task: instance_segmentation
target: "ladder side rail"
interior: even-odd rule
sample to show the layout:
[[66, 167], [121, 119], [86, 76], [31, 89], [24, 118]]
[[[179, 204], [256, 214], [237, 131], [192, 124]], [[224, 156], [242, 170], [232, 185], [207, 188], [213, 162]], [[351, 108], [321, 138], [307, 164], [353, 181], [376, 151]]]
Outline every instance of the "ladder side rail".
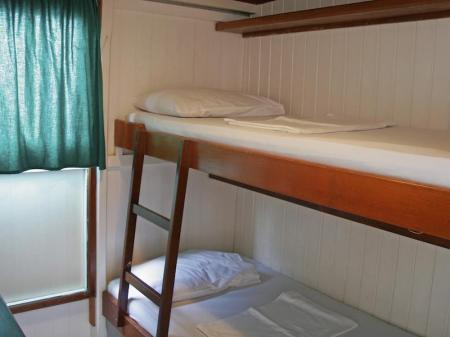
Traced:
[[169, 332], [170, 319], [173, 301], [173, 294], [177, 262], [179, 251], [180, 238], [183, 216], [186, 194], [189, 171], [191, 164], [192, 142], [188, 140], [184, 140], [181, 146], [177, 165], [176, 182], [174, 194], [174, 202], [171, 214], [171, 225], [168, 237], [166, 252], [166, 257], [161, 295], [162, 295], [158, 321], [157, 332], [156, 337], [167, 337]]
[[135, 237], [137, 216], [133, 211], [133, 205], [139, 203], [143, 167], [146, 144], [146, 133], [142, 130], [138, 130], [135, 134], [134, 149], [134, 155], [132, 167], [127, 218], [122, 259], [120, 285], [119, 289], [118, 304], [119, 311], [117, 317], [117, 326], [124, 326], [124, 316], [128, 310], [128, 306], [129, 284], [126, 279], [126, 274], [131, 272], [133, 254]]

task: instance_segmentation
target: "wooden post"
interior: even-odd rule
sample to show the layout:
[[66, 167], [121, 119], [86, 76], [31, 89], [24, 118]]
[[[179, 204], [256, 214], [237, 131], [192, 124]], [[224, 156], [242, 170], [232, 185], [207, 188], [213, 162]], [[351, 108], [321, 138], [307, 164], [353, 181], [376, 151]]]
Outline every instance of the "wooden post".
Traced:
[[191, 151], [192, 145], [190, 141], [184, 141], [180, 150], [179, 159], [177, 165], [176, 182], [174, 196], [174, 203], [171, 215], [171, 225], [168, 238], [166, 253], [165, 265], [162, 290], [162, 296], [158, 320], [158, 324], [156, 337], [167, 337], [169, 332], [170, 320], [173, 298], [173, 293], [180, 239], [185, 200], [191, 156]]
[[123, 254], [119, 293], [118, 304], [117, 326], [123, 326], [124, 322], [124, 316], [127, 312], [129, 287], [129, 283], [125, 279], [126, 273], [131, 271], [132, 262], [136, 227], [137, 216], [133, 211], [133, 205], [139, 203], [142, 175], [146, 142], [146, 133], [142, 131], [137, 131], [135, 135], [134, 150], [134, 156], [131, 175], [130, 194], [128, 208], [126, 228], [124, 241]]

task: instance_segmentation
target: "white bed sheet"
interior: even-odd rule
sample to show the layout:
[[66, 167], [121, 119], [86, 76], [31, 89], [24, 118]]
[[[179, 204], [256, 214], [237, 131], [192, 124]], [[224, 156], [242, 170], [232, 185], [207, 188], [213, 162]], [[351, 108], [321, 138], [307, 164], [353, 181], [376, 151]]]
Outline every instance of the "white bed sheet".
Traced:
[[298, 135], [238, 126], [228, 125], [222, 118], [182, 118], [158, 115], [146, 112], [137, 111], [129, 115], [129, 121], [143, 123], [148, 130], [163, 132], [224, 144], [258, 150], [299, 159], [391, 177], [409, 180], [416, 182], [450, 188], [450, 132], [422, 130], [395, 127], [378, 130], [338, 133], [319, 135]]
[[[305, 286], [256, 262], [257, 269], [261, 275], [262, 282], [257, 285], [233, 290], [211, 297], [191, 302], [178, 303], [173, 309], [169, 337], [205, 337], [195, 326], [235, 315], [250, 308], [260, 306], [272, 302], [283, 292], [292, 290], [300, 293], [305, 297], [323, 307], [347, 317], [358, 323], [358, 327], [341, 335], [343, 337], [413, 337], [414, 335], [391, 325], [357, 309], [351, 307]], [[129, 312], [131, 317], [155, 337], [156, 330], [158, 308], [134, 289], [130, 288]], [[119, 279], [110, 282], [107, 290], [117, 298], [119, 287]]]

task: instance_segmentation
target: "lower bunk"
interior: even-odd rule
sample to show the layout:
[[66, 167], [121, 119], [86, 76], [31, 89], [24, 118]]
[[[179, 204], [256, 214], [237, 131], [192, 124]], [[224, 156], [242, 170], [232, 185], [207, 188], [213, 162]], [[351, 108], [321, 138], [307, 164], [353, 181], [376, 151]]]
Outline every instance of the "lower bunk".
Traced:
[[[260, 283], [240, 288], [236, 288], [210, 296], [192, 300], [175, 303], [172, 311], [169, 336], [174, 337], [203, 337], [207, 336], [248, 337], [308, 336], [313, 337], [323, 336], [368, 337], [410, 337], [414, 335], [379, 319], [312, 289], [253, 260], [246, 260], [254, 265], [260, 276]], [[238, 319], [230, 320], [230, 317], [236, 317], [250, 308], [260, 308], [274, 302], [280, 295], [287, 293], [294, 293], [326, 311], [355, 323], [354, 326], [337, 334], [331, 332], [307, 331], [303, 334], [294, 334], [281, 330], [275, 335], [272, 331], [264, 335], [254, 325], [251, 334]], [[128, 313], [120, 332], [123, 337], [155, 337], [158, 318], [158, 307], [132, 287], [129, 296]], [[103, 313], [112, 324], [116, 320], [118, 311], [117, 300], [119, 289], [119, 278], [110, 282], [107, 290], [103, 295]], [[198, 328], [220, 320], [227, 329], [227, 334], [205, 334]], [[112, 325], [108, 324], [109, 337], [120, 336]], [[312, 317], [300, 319], [306, 326]], [[298, 322], [284, 322], [289, 325], [303, 325]]]

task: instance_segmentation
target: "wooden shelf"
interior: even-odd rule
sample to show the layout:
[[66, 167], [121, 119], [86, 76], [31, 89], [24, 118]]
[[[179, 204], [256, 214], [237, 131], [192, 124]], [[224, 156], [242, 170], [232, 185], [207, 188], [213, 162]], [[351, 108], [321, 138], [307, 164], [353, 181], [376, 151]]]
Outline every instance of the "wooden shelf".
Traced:
[[371, 1], [307, 10], [253, 18], [227, 22], [218, 22], [215, 30], [242, 34], [245, 37], [259, 36], [297, 32], [379, 24], [434, 19], [439, 18], [450, 17], [450, 0], [373, 0]]

